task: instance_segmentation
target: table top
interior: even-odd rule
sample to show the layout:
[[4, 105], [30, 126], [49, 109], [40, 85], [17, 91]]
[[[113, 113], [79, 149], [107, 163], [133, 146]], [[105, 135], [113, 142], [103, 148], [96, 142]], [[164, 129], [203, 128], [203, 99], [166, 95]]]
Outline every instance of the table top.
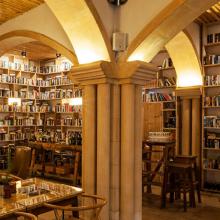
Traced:
[[43, 206], [43, 203], [48, 202], [52, 203], [55, 202], [61, 202], [59, 201], [70, 199], [82, 193], [82, 189], [80, 188], [67, 185], [53, 182], [36, 178], [32, 178], [26, 180], [16, 181], [16, 193], [12, 195], [10, 199], [4, 199], [1, 195], [0, 200], [0, 218], [4, 218], [4, 217], [9, 215], [16, 211], [20, 211], [31, 210]]

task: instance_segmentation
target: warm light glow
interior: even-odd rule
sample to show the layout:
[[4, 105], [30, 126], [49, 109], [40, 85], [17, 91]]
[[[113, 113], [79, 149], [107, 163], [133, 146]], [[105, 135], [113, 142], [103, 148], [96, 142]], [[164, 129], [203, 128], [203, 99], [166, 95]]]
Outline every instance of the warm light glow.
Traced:
[[180, 73], [177, 79], [177, 87], [184, 87], [197, 86], [202, 85], [203, 81], [202, 83], [202, 78], [201, 74], [199, 74], [195, 72], [190, 71], [187, 71]]
[[89, 47], [85, 49], [83, 49], [79, 47], [75, 47], [75, 51], [77, 55], [79, 63], [82, 64], [84, 64], [94, 62], [96, 61], [103, 60], [103, 56], [100, 54], [95, 53], [95, 51], [91, 49], [90, 51], [89, 48]]
[[[65, 5], [63, 0], [44, 0], [54, 14], [62, 26], [67, 35], [71, 42], [77, 56], [79, 64], [89, 63], [102, 60], [109, 61], [110, 59], [106, 45], [101, 32], [93, 15], [84, 0], [79, 0], [75, 1], [71, 0], [65, 0]], [[75, 19], [79, 17], [81, 19]]]
[[14, 105], [21, 106], [21, 98], [8, 98], [8, 105]]
[[62, 99], [62, 104], [68, 104], [73, 106], [77, 106], [82, 105], [82, 98], [80, 97], [78, 98], [72, 98], [66, 99]]
[[144, 54], [142, 53], [133, 53], [128, 59], [128, 61], [144, 61]]
[[200, 63], [195, 50], [190, 40], [184, 32], [181, 32], [178, 34], [165, 45], [166, 48], [173, 62], [173, 64], [175, 68], [177, 76], [177, 87], [186, 87], [197, 86], [202, 85], [203, 81], [202, 79], [201, 68]]

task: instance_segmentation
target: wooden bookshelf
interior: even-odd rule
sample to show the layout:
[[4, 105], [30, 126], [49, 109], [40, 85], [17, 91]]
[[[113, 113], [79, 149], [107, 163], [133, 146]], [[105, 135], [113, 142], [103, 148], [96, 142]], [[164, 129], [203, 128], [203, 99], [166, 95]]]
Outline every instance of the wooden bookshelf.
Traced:
[[[206, 58], [204, 58], [203, 71], [204, 76], [203, 97], [203, 105], [202, 109], [203, 115], [203, 122], [202, 126], [203, 130], [202, 137], [203, 142], [202, 145], [202, 185], [204, 190], [213, 191], [207, 188], [211, 186], [211, 185], [220, 184], [220, 169], [215, 169], [218, 165], [220, 168], [220, 127], [218, 124], [219, 111], [220, 105], [219, 100], [220, 102], [220, 56], [219, 58], [220, 50], [220, 42], [215, 42], [215, 33], [219, 33], [219, 25], [214, 26], [210, 28], [208, 27], [203, 30], [205, 30], [204, 35], [206, 35], [207, 39], [204, 38], [203, 44], [206, 52]], [[213, 38], [210, 43], [210, 34]], [[220, 192], [220, 190], [214, 190], [216, 192]]]
[[[65, 99], [67, 100], [76, 97], [81, 97], [80, 89], [67, 78], [68, 70], [66, 69], [60, 70], [60, 66], [56, 65], [42, 68], [36, 62], [36, 66], [29, 66], [25, 64], [11, 63], [0, 60], [0, 96], [1, 100], [0, 105], [0, 121], [5, 121], [9, 115], [12, 119], [11, 125], [6, 124], [0, 125], [0, 129], [4, 129], [2, 133], [6, 132], [6, 136], [12, 132], [16, 133], [16, 129], [18, 129], [25, 135], [20, 140], [29, 139], [30, 136], [40, 128], [54, 129], [60, 128], [62, 132], [66, 133], [69, 129], [71, 130], [81, 131], [82, 127], [80, 126], [76, 126], [74, 120], [78, 120], [82, 118], [81, 107], [76, 108], [72, 111], [57, 110], [57, 107], [63, 108], [67, 105], [61, 102]], [[21, 106], [13, 104], [10, 106], [8, 102], [9, 98], [18, 98], [21, 102]], [[52, 114], [54, 114], [54, 124], [50, 125], [46, 124], [47, 118]], [[72, 119], [70, 124], [63, 124], [63, 122], [70, 114]], [[1, 142], [17, 141], [17, 139], [9, 139], [7, 136], [6, 140], [1, 140]], [[22, 124], [17, 124], [16, 120], [20, 118]], [[49, 111], [45, 110], [41, 111], [45, 108], [54, 109]], [[29, 119], [34, 121], [32, 122], [24, 122]], [[24, 130], [24, 129], [29, 129], [29, 134]], [[57, 124], [56, 120], [59, 120], [61, 124]], [[17, 66], [17, 68], [12, 68], [12, 66]], [[59, 71], [49, 71], [56, 69]], [[30, 69], [35, 69], [35, 71], [31, 71]], [[10, 111], [7, 109], [11, 108]]]

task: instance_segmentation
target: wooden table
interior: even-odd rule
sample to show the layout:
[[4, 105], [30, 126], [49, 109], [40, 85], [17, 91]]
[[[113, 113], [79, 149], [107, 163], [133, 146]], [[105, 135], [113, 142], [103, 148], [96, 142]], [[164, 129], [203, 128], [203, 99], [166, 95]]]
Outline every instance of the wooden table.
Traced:
[[[63, 184], [55, 183], [50, 181], [46, 181], [38, 178], [34, 178], [30, 179], [18, 181], [16, 183], [17, 194], [12, 194], [12, 196], [10, 199], [5, 199], [2, 197], [0, 197], [0, 219], [7, 219], [12, 217], [14, 212], [18, 211], [29, 212], [38, 215], [48, 211], [43, 205], [46, 202], [58, 204], [63, 204], [70, 203], [75, 198], [82, 193], [82, 189], [80, 188], [67, 185]], [[31, 194], [31, 190], [34, 191]]]
[[[151, 186], [156, 175], [159, 171], [161, 169], [162, 165], [164, 165], [163, 172], [163, 177], [161, 193], [161, 206], [163, 206], [162, 202], [164, 198], [166, 192], [165, 191], [166, 184], [167, 180], [167, 164], [169, 161], [170, 157], [174, 156], [175, 142], [175, 141], [164, 142], [160, 142], [150, 141], [147, 140], [142, 142], [144, 147], [146, 145], [150, 147], [144, 152], [142, 152], [147, 154], [147, 167], [146, 165], [147, 171], [147, 192], [150, 193], [152, 192]], [[153, 171], [151, 165], [152, 157], [152, 152], [162, 152], [162, 157], [158, 161]], [[162, 147], [162, 151], [154, 150], [153, 148], [156, 146], [160, 146]]]

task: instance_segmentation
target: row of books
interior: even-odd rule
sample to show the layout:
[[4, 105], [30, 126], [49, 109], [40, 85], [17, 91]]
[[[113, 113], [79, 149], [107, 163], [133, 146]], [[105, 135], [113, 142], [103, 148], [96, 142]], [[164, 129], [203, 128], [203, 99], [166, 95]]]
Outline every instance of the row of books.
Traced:
[[220, 128], [220, 117], [218, 116], [204, 116], [204, 127], [207, 127]]
[[45, 121], [45, 125], [50, 126], [60, 125], [63, 126], [78, 126], [76, 127], [82, 126], [82, 118], [76, 117], [72, 117], [60, 118], [58, 119], [54, 117], [47, 117], [46, 119], [40, 118], [36, 118], [32, 116], [22, 116], [16, 117], [11, 116], [8, 118], [0, 119], [0, 126], [39, 126], [43, 126]]
[[204, 65], [217, 64], [219, 64], [220, 62], [220, 55], [208, 55], [204, 57]]
[[207, 37], [207, 41], [208, 45], [210, 43], [216, 43], [220, 42], [220, 33], [211, 33], [213, 34], [208, 34]]
[[71, 84], [72, 82], [71, 80], [66, 77], [68, 76], [58, 76], [44, 80], [41, 78], [37, 78], [36, 80], [25, 77], [16, 77], [16, 75], [14, 74], [0, 74], [0, 83], [8, 83], [25, 85], [34, 86], [39, 86], [43, 87], [52, 86], [62, 85]]
[[175, 95], [171, 94], [163, 93], [159, 93], [149, 92], [147, 93], [143, 92], [142, 96], [143, 102], [151, 102], [166, 101], [175, 101]]
[[217, 138], [215, 133], [210, 133], [206, 135], [205, 138], [205, 147], [207, 148], [216, 149], [220, 149], [220, 139], [218, 136]]
[[51, 73], [58, 72], [67, 71], [71, 69], [71, 64], [67, 62], [62, 62], [61, 65], [57, 65], [43, 66], [40, 67], [40, 73]]
[[34, 80], [29, 78], [23, 77], [16, 77], [16, 75], [14, 74], [0, 74], [0, 82], [3, 83], [9, 83], [27, 85], [33, 85], [31, 86], [35, 85], [35, 84]]
[[11, 70], [25, 71], [29, 72], [50, 73], [66, 71], [68, 71], [70, 70], [72, 66], [71, 63], [67, 62], [63, 62], [59, 65], [53, 65], [41, 66], [39, 69], [37, 66], [25, 64], [17, 62], [12, 62], [4, 60], [0, 60], [0, 67], [2, 68], [13, 69]]
[[204, 79], [205, 85], [208, 86], [213, 86], [220, 85], [220, 75], [206, 75]]
[[69, 98], [73, 98], [76, 96], [74, 96], [75, 94], [72, 89], [60, 89], [54, 90], [56, 89], [52, 89], [49, 91], [41, 92], [37, 93], [36, 98], [39, 99], [45, 100], [50, 99], [62, 99]]
[[204, 106], [208, 107], [209, 106], [214, 106], [212, 107], [216, 106], [220, 106], [220, 95], [216, 95], [218, 96], [211, 96], [213, 97], [207, 96], [204, 98]]
[[173, 63], [171, 58], [167, 57], [169, 58], [165, 58], [163, 61], [162, 65], [162, 69], [167, 69], [165, 68], [173, 67]]
[[10, 98], [10, 97], [14, 98], [33, 99], [40, 99], [44, 100], [53, 99], [64, 99], [80, 97], [82, 96], [82, 91], [77, 89], [78, 90], [68, 89], [52, 89], [49, 91], [39, 92], [38, 90], [34, 90], [30, 91], [26, 89], [14, 90], [15, 91], [8, 89], [10, 88], [0, 88], [0, 97], [5, 98]]
[[82, 118], [77, 118], [68, 117], [61, 119], [61, 125], [72, 126], [81, 127], [82, 125]]
[[205, 159], [203, 163], [204, 168], [213, 169], [219, 169], [220, 171], [220, 161], [217, 159], [213, 159], [209, 158], [211, 159]]
[[32, 100], [27, 102], [23, 102], [21, 106], [15, 105], [0, 104], [0, 112], [13, 112], [32, 113], [43, 113], [47, 112], [66, 113], [72, 113], [81, 112], [81, 106], [73, 106], [68, 104], [60, 105], [61, 104], [54, 105], [50, 105], [46, 103], [40, 104], [41, 103], [37, 103], [35, 106]]
[[15, 130], [17, 131], [12, 131], [8, 133], [5, 131], [0, 131], [0, 141], [11, 141], [22, 140], [26, 139], [27, 133], [21, 132], [21, 130]]
[[158, 83], [159, 87], [166, 87], [175, 86], [176, 84], [176, 78], [174, 77], [169, 77], [171, 78], [165, 77], [163, 78], [158, 79]]
[[0, 66], [1, 68], [5, 68], [14, 70], [18, 70], [30, 72], [37, 72], [38, 70], [37, 66], [30, 65], [26, 64], [24, 64], [17, 62], [12, 62], [4, 60], [0, 60]]
[[57, 76], [53, 78], [51, 78], [44, 80], [41, 78], [37, 78], [36, 81], [36, 86], [44, 87], [51, 86], [63, 85], [70, 84], [73, 82], [65, 76], [61, 77], [63, 76]]

